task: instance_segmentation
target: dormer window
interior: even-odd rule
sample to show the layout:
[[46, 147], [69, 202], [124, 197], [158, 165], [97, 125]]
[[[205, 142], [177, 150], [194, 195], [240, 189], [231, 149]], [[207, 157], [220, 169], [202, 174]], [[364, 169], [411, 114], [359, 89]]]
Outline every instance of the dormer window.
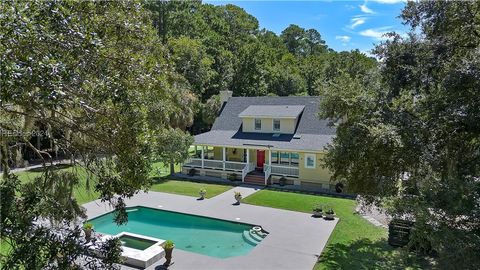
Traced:
[[250, 105], [237, 116], [242, 119], [242, 131], [245, 132], [267, 133], [280, 134], [294, 134], [296, 129], [297, 124], [303, 111], [305, 106], [301, 105]]
[[273, 119], [273, 131], [280, 131], [280, 119]]
[[255, 128], [254, 126], [255, 130], [261, 130], [262, 128], [261, 121], [262, 120], [257, 118], [253, 121], [255, 121]]

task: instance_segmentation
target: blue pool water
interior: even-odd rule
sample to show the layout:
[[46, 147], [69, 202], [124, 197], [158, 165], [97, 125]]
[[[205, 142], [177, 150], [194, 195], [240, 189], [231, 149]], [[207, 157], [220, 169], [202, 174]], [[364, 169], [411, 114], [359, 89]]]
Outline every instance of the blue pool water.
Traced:
[[113, 212], [107, 214], [88, 221], [93, 224], [95, 231], [106, 234], [115, 235], [123, 231], [157, 238], [167, 240], [173, 240], [176, 248], [183, 250], [215, 257], [222, 258], [244, 255], [251, 251], [263, 238], [253, 237], [249, 232], [253, 226], [251, 225], [186, 214], [143, 207], [128, 208], [128, 223], [118, 226], [113, 220]]

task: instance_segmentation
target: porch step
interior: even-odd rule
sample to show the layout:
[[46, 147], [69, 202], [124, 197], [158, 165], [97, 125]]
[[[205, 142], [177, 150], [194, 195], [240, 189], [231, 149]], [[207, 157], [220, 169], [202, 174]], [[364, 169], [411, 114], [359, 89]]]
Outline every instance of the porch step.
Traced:
[[244, 180], [245, 183], [257, 185], [265, 185], [265, 181], [264, 174], [254, 173], [250, 173], [248, 174], [247, 174]]

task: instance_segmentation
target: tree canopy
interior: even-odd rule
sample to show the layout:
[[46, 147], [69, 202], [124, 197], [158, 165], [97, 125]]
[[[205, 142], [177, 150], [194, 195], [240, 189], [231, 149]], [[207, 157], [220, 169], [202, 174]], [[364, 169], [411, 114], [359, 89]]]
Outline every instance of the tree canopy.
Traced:
[[[187, 126], [187, 119], [193, 119], [188, 89], [168, 58], [169, 51], [160, 41], [147, 12], [139, 1], [43, 1], [3, 1], [1, 5], [0, 49], [1, 55], [1, 111], [0, 116], [2, 161], [4, 172], [0, 187], [2, 197], [1, 236], [3, 241], [9, 241], [14, 250], [5, 260], [4, 268], [11, 269], [19, 267], [73, 269], [77, 267], [98, 268], [111, 267], [112, 260], [118, 263], [118, 245], [112, 242], [104, 260], [92, 263], [84, 262], [90, 255], [81, 238], [77, 217], [84, 215], [83, 210], [72, 197], [72, 188], [79, 183], [78, 175], [65, 172], [53, 172], [53, 168], [45, 166], [52, 160], [50, 154], [37, 148], [29, 142], [33, 131], [40, 125], [59, 132], [50, 140], [70, 154], [74, 163], [85, 168], [102, 200], [111, 203], [117, 211], [117, 223], [126, 222], [125, 199], [150, 186], [149, 171], [154, 152], [152, 145], [169, 144], [156, 134], [168, 132], [172, 127]], [[11, 148], [17, 144], [23, 144], [36, 152], [39, 159], [43, 160], [46, 171], [31, 183], [21, 183], [9, 174], [7, 162]], [[51, 230], [38, 224], [41, 220], [50, 221]]]
[[480, 93], [480, 64], [479, 60], [480, 28], [480, 2], [456, 1], [421, 1], [408, 3], [402, 13], [403, 20], [413, 28], [407, 37], [391, 33], [391, 39], [377, 46], [375, 52], [381, 64], [378, 72], [360, 73], [341, 72], [340, 79], [329, 82], [326, 88], [320, 88], [322, 116], [337, 119], [337, 136], [329, 149], [326, 160], [327, 165], [334, 173], [334, 179], [347, 182], [349, 190], [366, 195], [372, 200], [382, 200], [394, 217], [412, 219], [415, 223], [410, 245], [418, 250], [437, 253], [439, 268], [478, 269], [480, 248]]
[[[46, 135], [52, 146], [67, 153], [76, 167], [82, 167], [88, 177], [86, 186], [100, 193], [99, 198], [115, 207], [117, 223], [126, 222], [125, 200], [141, 190], [148, 190], [152, 182], [148, 176], [152, 161], [158, 158], [167, 163], [179, 162], [186, 157], [191, 138], [186, 131], [197, 119], [194, 132], [210, 126], [221, 106], [218, 95], [221, 90], [232, 90], [235, 96], [288, 95], [318, 95], [327, 83], [343, 83], [342, 76], [358, 76], [368, 74], [377, 64], [375, 60], [357, 51], [339, 53], [329, 49], [318, 31], [291, 25], [279, 35], [265, 29], [260, 29], [256, 18], [235, 5], [216, 6], [195, 1], [122, 0], [118, 1], [22, 0], [18, 1], [2, 1], [0, 7], [0, 75], [1, 81], [0, 104], [0, 148], [3, 177], [0, 181], [1, 209], [0, 237], [11, 244], [14, 251], [2, 260], [5, 269], [19, 268], [72, 269], [84, 268], [97, 269], [111, 268], [119, 259], [119, 243], [113, 241], [97, 248], [105, 255], [103, 260], [94, 259], [83, 237], [80, 224], [85, 213], [72, 196], [72, 188], [80, 183], [78, 174], [54, 170], [51, 152], [42, 150], [32, 143], [33, 134], [43, 128], [50, 132]], [[20, 146], [30, 149], [43, 164], [45, 172], [30, 183], [21, 183], [9, 170], [9, 157]]]
[[[376, 61], [357, 51], [339, 53], [329, 49], [319, 32], [314, 29], [305, 29], [297, 25], [290, 25], [278, 35], [265, 29], [259, 29], [258, 20], [241, 8], [230, 4], [217, 6], [209, 4], [203, 4], [199, 1], [167, 1], [145, 0], [146, 6], [151, 12], [152, 19], [163, 42], [169, 45], [177, 71], [183, 74], [202, 104], [223, 90], [232, 90], [234, 96], [253, 96], [276, 95], [280, 96], [297, 95], [319, 95], [314, 84], [331, 80], [343, 69], [353, 72], [365, 73], [376, 65]], [[211, 123], [202, 121], [201, 111], [197, 109], [195, 128], [191, 131], [195, 133], [208, 127]]]

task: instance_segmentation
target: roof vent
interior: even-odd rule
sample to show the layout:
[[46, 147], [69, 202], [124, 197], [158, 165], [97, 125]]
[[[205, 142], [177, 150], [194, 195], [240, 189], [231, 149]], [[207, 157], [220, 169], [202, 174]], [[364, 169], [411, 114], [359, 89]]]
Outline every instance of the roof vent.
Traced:
[[281, 135], [279, 133], [275, 133], [271, 136], [274, 137], [278, 137]]
[[295, 139], [300, 139], [301, 137], [301, 135], [300, 134], [296, 134], [292, 137]]

